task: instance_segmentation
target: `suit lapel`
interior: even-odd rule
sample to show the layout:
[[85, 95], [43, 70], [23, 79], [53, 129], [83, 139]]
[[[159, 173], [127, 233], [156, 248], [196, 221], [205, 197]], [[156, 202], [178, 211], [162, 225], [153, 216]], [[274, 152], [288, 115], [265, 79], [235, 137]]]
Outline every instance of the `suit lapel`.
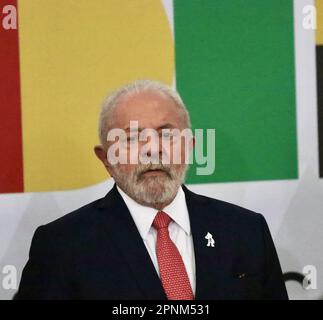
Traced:
[[148, 252], [137, 228], [125, 203], [114, 185], [112, 189], [102, 201], [99, 206], [106, 209], [103, 214], [107, 231], [107, 235], [118, 249], [129, 269], [131, 273], [130, 277], [136, 281], [144, 299], [167, 299], [163, 290], [162, 285]]
[[[196, 271], [196, 290], [195, 299], [215, 299], [221, 295], [219, 285], [222, 281], [222, 272], [220, 260], [220, 249], [218, 241], [221, 231], [216, 222], [216, 212], [209, 207], [209, 201], [205, 198], [191, 192], [184, 186], [182, 186], [185, 193], [189, 214], [194, 247]], [[204, 238], [209, 231], [215, 240], [214, 247], [207, 245], [208, 240]]]

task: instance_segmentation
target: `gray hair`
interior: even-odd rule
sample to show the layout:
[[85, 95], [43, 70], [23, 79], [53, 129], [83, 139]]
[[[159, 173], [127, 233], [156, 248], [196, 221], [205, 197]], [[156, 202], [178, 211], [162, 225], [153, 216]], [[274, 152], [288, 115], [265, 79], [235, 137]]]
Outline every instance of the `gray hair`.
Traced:
[[185, 122], [188, 128], [192, 128], [191, 127], [190, 119], [188, 111], [179, 94], [174, 90], [170, 87], [162, 83], [156, 81], [148, 80], [137, 80], [119, 88], [110, 94], [103, 102], [100, 114], [99, 121], [99, 135], [100, 143], [104, 146], [106, 142], [107, 134], [112, 121], [112, 115], [113, 111], [116, 107], [121, 98], [125, 96], [130, 94], [139, 93], [145, 91], [150, 91], [164, 94], [173, 100], [178, 107], [179, 107], [184, 114]]

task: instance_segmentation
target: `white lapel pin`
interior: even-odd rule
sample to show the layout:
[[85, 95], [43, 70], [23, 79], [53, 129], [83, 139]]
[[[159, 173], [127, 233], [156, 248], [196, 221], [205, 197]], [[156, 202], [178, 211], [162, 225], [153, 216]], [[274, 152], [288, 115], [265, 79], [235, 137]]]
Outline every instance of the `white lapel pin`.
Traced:
[[212, 234], [208, 232], [207, 233], [205, 237], [205, 239], [206, 239], [208, 240], [207, 245], [209, 247], [214, 247], [215, 241], [213, 238]]

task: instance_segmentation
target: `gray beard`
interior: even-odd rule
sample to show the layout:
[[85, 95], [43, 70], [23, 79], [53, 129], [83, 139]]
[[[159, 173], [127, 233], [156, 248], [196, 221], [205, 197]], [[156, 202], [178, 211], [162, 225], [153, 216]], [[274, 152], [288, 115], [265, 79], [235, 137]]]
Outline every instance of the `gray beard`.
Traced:
[[114, 175], [114, 179], [119, 187], [129, 196], [138, 203], [147, 206], [153, 207], [157, 204], [170, 203], [175, 197], [181, 184], [184, 183], [188, 166], [187, 166], [180, 170], [176, 170], [173, 168], [168, 167], [168, 174], [163, 176], [142, 177], [136, 170], [130, 174], [124, 174], [121, 169], [115, 168], [118, 174]]

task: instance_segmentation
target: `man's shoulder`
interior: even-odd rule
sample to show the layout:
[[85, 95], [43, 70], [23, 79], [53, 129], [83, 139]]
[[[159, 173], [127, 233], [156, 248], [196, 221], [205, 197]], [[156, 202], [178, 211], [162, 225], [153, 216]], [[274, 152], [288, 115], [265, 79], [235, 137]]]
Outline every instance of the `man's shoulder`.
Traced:
[[183, 186], [187, 201], [192, 203], [198, 209], [201, 215], [207, 215], [215, 219], [220, 220], [224, 222], [237, 222], [235, 223], [243, 222], [247, 223], [251, 222], [262, 222], [264, 218], [262, 214], [252, 210], [233, 203], [218, 199], [195, 193], [187, 188], [188, 187]]
[[222, 238], [222, 240], [237, 246], [243, 246], [252, 250], [257, 247], [262, 248], [264, 233], [268, 229], [267, 223], [262, 214], [233, 203], [197, 194], [190, 191], [187, 194], [187, 201], [190, 206], [194, 208], [190, 216], [191, 221], [198, 224], [203, 229], [214, 230], [218, 238]]
[[39, 227], [38, 226], [38, 230], [43, 232], [52, 234], [53, 233], [58, 236], [63, 237], [67, 235], [71, 235], [71, 236], [75, 233], [82, 234], [86, 230], [92, 230], [99, 223], [100, 217], [103, 213], [102, 211], [101, 204], [104, 199], [105, 198], [101, 198], [80, 207], [66, 214], [61, 217]]

